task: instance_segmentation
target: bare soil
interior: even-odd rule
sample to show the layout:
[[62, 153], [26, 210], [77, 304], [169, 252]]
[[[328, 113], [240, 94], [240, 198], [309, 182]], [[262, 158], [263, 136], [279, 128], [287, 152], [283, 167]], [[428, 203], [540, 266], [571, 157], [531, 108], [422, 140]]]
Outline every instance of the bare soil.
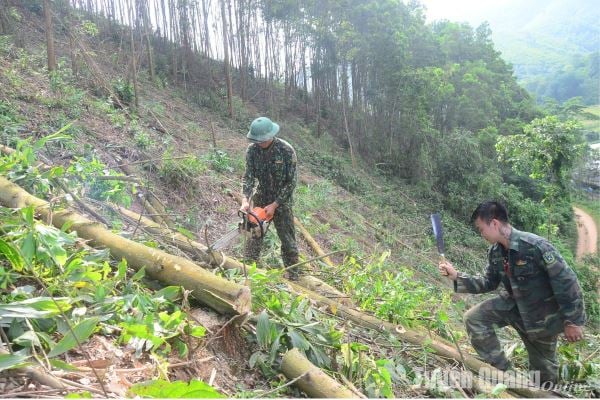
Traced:
[[574, 207], [577, 222], [578, 238], [576, 256], [578, 260], [581, 260], [584, 255], [589, 254], [593, 254], [597, 252], [598, 233], [596, 225], [592, 217], [584, 211], [576, 207]]

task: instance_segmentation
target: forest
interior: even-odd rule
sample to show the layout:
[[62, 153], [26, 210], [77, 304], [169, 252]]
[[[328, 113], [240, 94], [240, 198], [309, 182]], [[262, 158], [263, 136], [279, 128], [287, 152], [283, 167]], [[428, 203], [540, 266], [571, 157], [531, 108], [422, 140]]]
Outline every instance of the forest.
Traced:
[[[419, 1], [381, 0], [0, 0], [0, 385], [10, 397], [388, 397], [597, 397], [600, 378], [598, 290], [600, 255], [576, 255], [577, 225], [573, 205], [600, 219], [598, 172], [600, 152], [588, 146], [595, 130], [581, 122], [596, 116], [589, 111], [590, 98], [571, 97], [566, 81], [576, 76], [580, 85], [590, 85], [579, 71], [597, 68], [597, 57], [590, 56], [543, 87], [556, 101], [542, 104], [518, 82], [512, 67], [495, 47], [489, 26], [446, 21], [427, 23]], [[483, 273], [487, 245], [470, 224], [471, 211], [486, 198], [507, 204], [512, 225], [550, 240], [580, 280], [588, 318], [583, 342], [558, 341], [561, 386], [552, 392], [485, 381], [481, 368], [492, 368], [476, 356], [462, 322], [464, 313], [481, 297], [454, 293], [438, 269], [438, 256], [429, 214], [442, 213], [448, 257], [467, 273]], [[279, 122], [282, 137], [296, 148], [299, 176], [294, 199], [296, 235], [299, 239], [301, 280], [289, 281], [279, 259], [280, 243], [273, 231], [267, 235], [260, 263], [243, 263], [243, 240], [217, 252], [211, 245], [236, 226], [249, 125], [259, 115]], [[503, 331], [501, 341], [519, 373], [527, 372], [527, 352], [516, 331]]]

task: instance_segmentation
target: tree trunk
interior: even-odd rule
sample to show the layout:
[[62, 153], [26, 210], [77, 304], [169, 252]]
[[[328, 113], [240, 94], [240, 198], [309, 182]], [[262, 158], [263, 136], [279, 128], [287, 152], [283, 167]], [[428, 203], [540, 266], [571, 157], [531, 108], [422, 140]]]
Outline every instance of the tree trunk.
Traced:
[[65, 210], [60, 211], [50, 210], [50, 205], [45, 201], [31, 195], [21, 188], [0, 176], [0, 203], [11, 208], [20, 208], [32, 205], [44, 221], [48, 221], [58, 228], [69, 226], [68, 231], [75, 231], [79, 237], [89, 240], [92, 246], [102, 248], [108, 248], [115, 259], [126, 259], [130, 267], [137, 269], [145, 268], [147, 274], [153, 278], [161, 281], [170, 285], [179, 285], [191, 291], [191, 296], [220, 313], [231, 314], [245, 314], [251, 310], [251, 297], [249, 288], [226, 280], [207, 271], [185, 258], [171, 255], [163, 251], [151, 248], [116, 235], [99, 224], [71, 211]]
[[129, 12], [130, 26], [129, 26], [131, 53], [131, 62], [132, 70], [131, 70], [134, 89], [134, 103], [136, 110], [139, 108], [138, 92], [137, 71], [135, 51], [134, 36], [133, 31], [134, 21], [133, 4], [132, 4], [134, 0], [129, 0]]
[[314, 239], [303, 225], [298, 218], [294, 217], [294, 221], [295, 225], [299, 230], [305, 240], [311, 248], [318, 256], [323, 257], [323, 261], [324, 261], [331, 267], [335, 267], [335, 265], [329, 257], [325, 257], [325, 253], [320, 246]]
[[227, 25], [227, 17], [225, 9], [225, 0], [220, 0], [221, 6], [222, 29], [223, 35], [224, 57], [224, 63], [225, 77], [227, 89], [227, 99], [228, 113], [231, 118], [233, 118], [232, 91], [232, 83], [230, 73], [229, 50], [228, 32]]
[[[352, 321], [363, 328], [372, 329], [379, 332], [391, 334], [396, 336], [401, 340], [423, 347], [427, 347], [430, 351], [443, 357], [456, 360], [460, 362], [464, 362], [465, 367], [477, 374], [484, 370], [494, 374], [502, 373], [494, 367], [468, 354], [460, 353], [453, 344], [433, 334], [411, 329], [404, 329], [401, 325], [397, 325], [343, 305], [336, 301], [306, 289], [299, 285], [293, 282], [288, 282], [295, 293], [303, 293], [320, 306], [325, 306], [329, 308], [330, 312], [341, 317]], [[543, 398], [554, 397], [550, 392], [540, 390], [530, 389], [511, 388], [510, 390], [525, 397]]]
[[248, 67], [247, 56], [248, 52], [247, 47], [246, 34], [246, 26], [244, 17], [247, 12], [246, 8], [246, 4], [244, 0], [240, 0], [238, 7], [238, 25], [239, 35], [240, 69], [240, 96], [244, 101], [247, 97], [247, 71]]
[[43, 4], [44, 12], [46, 35], [47, 47], [48, 71], [50, 72], [55, 71], [56, 67], [56, 58], [54, 46], [53, 28], [52, 19], [52, 12], [51, 7], [50, 0], [44, 0]]
[[151, 38], [152, 36], [152, 32], [150, 23], [149, 18], [149, 5], [145, 2], [140, 2], [140, 4], [142, 15], [144, 27], [144, 33], [147, 51], [148, 65], [151, 82], [155, 82], [155, 67], [153, 53]]
[[[160, 236], [161, 239], [200, 260], [208, 265], [222, 267], [228, 269], [236, 269], [243, 271], [245, 267], [241, 262], [226, 255], [222, 252], [218, 251], [211, 251], [203, 244], [197, 241], [191, 239], [175, 231], [166, 229], [150, 219], [119, 206], [114, 206], [120, 213], [134, 223], [139, 223], [144, 230], [151, 234]], [[328, 284], [315, 277], [307, 275], [302, 275], [298, 281], [301, 285], [326, 297], [339, 299], [342, 304], [352, 306], [352, 303], [347, 296]]]
[[294, 347], [284, 355], [282, 360], [281, 369], [289, 380], [300, 378], [294, 384], [312, 398], [355, 398], [358, 396], [347, 388], [339, 383], [313, 364]]
[[10, 28], [9, 18], [8, 15], [9, 5], [8, 0], [0, 0], [0, 34], [9, 34], [11, 29]]
[[210, 35], [209, 24], [208, 19], [209, 21], [209, 16], [210, 0], [202, 0], [203, 27], [204, 31], [204, 51], [207, 58], [211, 58], [210, 41]]

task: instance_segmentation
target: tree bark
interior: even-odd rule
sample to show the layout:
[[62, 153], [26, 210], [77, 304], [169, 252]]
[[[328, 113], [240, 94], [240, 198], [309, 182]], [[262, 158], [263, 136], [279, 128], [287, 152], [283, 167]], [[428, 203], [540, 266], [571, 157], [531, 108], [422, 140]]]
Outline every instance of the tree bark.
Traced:
[[300, 353], [298, 349], [294, 348], [286, 353], [283, 357], [282, 361], [281, 370], [289, 380], [300, 378], [294, 384], [312, 398], [356, 398], [357, 396], [350, 390], [335, 380], [313, 364], [305, 357]]
[[[305, 240], [309, 245], [314, 252], [319, 256], [323, 256], [326, 254], [320, 246], [308, 231], [298, 219], [298, 218], [294, 217], [294, 224], [299, 230]], [[332, 260], [328, 257], [322, 257], [323, 261], [327, 263], [330, 267], [334, 267], [335, 265]]]
[[233, 118], [232, 91], [232, 85], [230, 68], [229, 53], [228, 28], [227, 30], [227, 17], [225, 7], [225, 0], [220, 0], [221, 6], [222, 29], [223, 35], [224, 57], [224, 68], [227, 91], [227, 101], [228, 113], [231, 118]]
[[[299, 285], [293, 282], [288, 283], [295, 292], [304, 294], [319, 305], [328, 307], [332, 313], [341, 317], [352, 321], [363, 328], [372, 329], [379, 332], [391, 334], [396, 336], [401, 340], [420, 346], [429, 348], [434, 353], [446, 358], [454, 359], [460, 362], [464, 362], [464, 366], [476, 374], [485, 369], [490, 372], [500, 374], [501, 372], [494, 367], [470, 355], [464, 353], [461, 355], [454, 345], [444, 339], [433, 334], [411, 329], [405, 329], [401, 325], [397, 325], [343, 305], [336, 301], [306, 289]], [[551, 392], [533, 389], [519, 388], [511, 388], [510, 390], [525, 397], [542, 398], [556, 397]]]
[[79, 237], [89, 240], [92, 246], [110, 249], [111, 255], [117, 260], [126, 259], [130, 267], [138, 270], [145, 267], [147, 274], [153, 278], [171, 285], [179, 285], [191, 291], [191, 296], [220, 313], [229, 314], [245, 314], [251, 310], [251, 297], [249, 288], [226, 280], [207, 271], [185, 258], [174, 256], [162, 251], [148, 247], [114, 234], [100, 225], [76, 213], [66, 210], [57, 211], [51, 210], [47, 202], [31, 195], [21, 188], [0, 176], [0, 202], [7, 207], [20, 208], [32, 205], [43, 220], [48, 222], [59, 228], [69, 226], [68, 231], [75, 231]]
[[155, 83], [155, 67], [153, 53], [151, 38], [152, 36], [152, 31], [149, 19], [149, 5], [145, 2], [140, 2], [140, 4], [142, 15], [144, 27], [144, 34], [146, 45], [149, 72], [151, 81]]
[[136, 110], [139, 109], [138, 91], [137, 72], [136, 59], [135, 50], [133, 29], [135, 16], [133, 10], [133, 0], [129, 0], [129, 13], [130, 23], [129, 30], [130, 36], [131, 56], [132, 76], [134, 91], [134, 103]]
[[10, 27], [9, 18], [8, 16], [9, 4], [8, 0], [0, 0], [0, 34], [7, 34], [11, 31]]
[[56, 58], [54, 46], [53, 26], [52, 21], [52, 12], [50, 2], [50, 0], [44, 0], [43, 4], [45, 23], [46, 35], [47, 47], [48, 71], [51, 72], [56, 70]]
[[[229, 257], [222, 252], [216, 251], [211, 251], [203, 244], [197, 241], [191, 239], [175, 231], [169, 230], [148, 218], [129, 210], [119, 206], [114, 206], [121, 214], [133, 222], [139, 222], [143, 229], [151, 234], [158, 235], [166, 242], [196, 257], [208, 265], [216, 267], [222, 267], [228, 269], [233, 269], [244, 270], [244, 265], [236, 259]], [[321, 280], [315, 277], [307, 275], [302, 275], [299, 280], [299, 284], [326, 297], [338, 299], [343, 304], [349, 306], [353, 305], [349, 297], [339, 291]]]

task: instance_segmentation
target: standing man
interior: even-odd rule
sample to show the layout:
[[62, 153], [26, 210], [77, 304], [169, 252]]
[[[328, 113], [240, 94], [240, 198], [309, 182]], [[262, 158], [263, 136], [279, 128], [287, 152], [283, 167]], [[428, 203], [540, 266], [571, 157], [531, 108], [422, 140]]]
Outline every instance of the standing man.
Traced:
[[510, 363], [503, 352], [494, 328], [509, 325], [516, 329], [524, 343], [528, 353], [530, 371], [540, 371], [540, 383], [549, 382], [556, 383], [558, 379], [558, 367], [556, 352], [558, 335], [562, 332], [570, 343], [583, 339], [583, 326], [586, 319], [582, 294], [576, 275], [553, 246], [547, 240], [534, 234], [518, 231], [509, 224], [507, 210], [500, 202], [488, 201], [478, 205], [471, 218], [483, 238], [491, 244], [488, 253], [488, 263], [484, 276], [472, 276], [458, 272], [450, 262], [440, 261], [439, 271], [454, 281], [454, 291], [462, 293], [483, 293], [495, 290], [501, 282], [504, 287], [497, 296], [476, 305], [465, 314], [464, 320], [472, 345], [484, 361], [503, 371], [510, 369]]
[[[295, 151], [291, 145], [285, 141], [275, 137], [279, 130], [279, 125], [264, 117], [259, 117], [252, 122], [247, 137], [252, 143], [248, 146], [246, 153], [246, 168], [243, 178], [243, 197], [241, 211], [248, 211], [256, 181], [259, 181], [253, 198], [255, 206], [263, 207], [268, 216], [273, 216], [274, 224], [281, 242], [281, 250], [284, 266], [288, 267], [298, 263], [298, 251], [295, 236], [294, 218], [292, 209], [293, 201], [293, 193], [297, 180], [296, 164], [297, 160]], [[260, 255], [263, 238], [251, 238], [246, 243], [245, 254], [246, 260], [257, 261]], [[297, 267], [289, 271], [289, 278], [297, 281], [299, 271]]]

